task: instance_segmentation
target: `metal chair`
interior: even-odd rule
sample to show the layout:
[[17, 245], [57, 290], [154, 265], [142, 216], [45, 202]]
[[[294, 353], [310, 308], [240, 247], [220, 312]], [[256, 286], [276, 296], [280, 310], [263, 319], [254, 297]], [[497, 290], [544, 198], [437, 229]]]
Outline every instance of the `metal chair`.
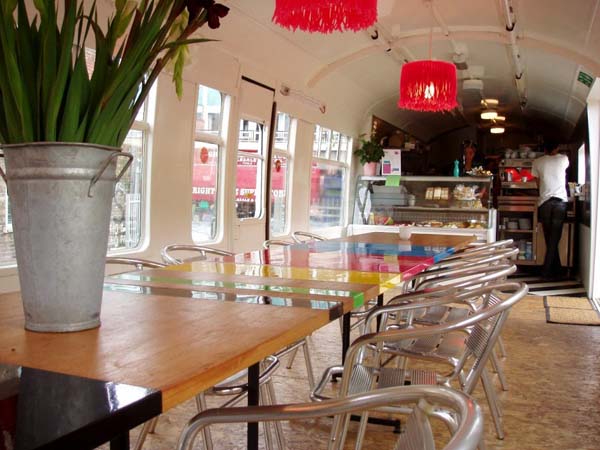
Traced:
[[[247, 397], [249, 388], [248, 384], [245, 380], [248, 374], [248, 370], [244, 370], [235, 374], [207, 390], [196, 395], [195, 399], [197, 408], [200, 413], [207, 410], [206, 400], [206, 396], [230, 396], [233, 397], [220, 406], [220, 410], [234, 406]], [[273, 387], [272, 376], [280, 363], [278, 358], [274, 356], [270, 356], [261, 362], [259, 381], [261, 404], [272, 405], [276, 403], [275, 391]], [[157, 417], [143, 424], [140, 434], [134, 446], [135, 450], [140, 450], [148, 434], [154, 432], [154, 428], [158, 417]], [[205, 450], [213, 450], [212, 436], [208, 427], [204, 427], [202, 431]], [[285, 441], [282, 429], [280, 425], [276, 423], [275, 432], [279, 450], [285, 448]], [[266, 448], [269, 450], [273, 449], [273, 442], [270, 430], [265, 429]]]
[[[419, 384], [441, 384], [449, 386], [453, 382], [457, 382], [463, 392], [471, 395], [477, 383], [481, 379], [499, 440], [504, 437], [501, 419], [501, 412], [494, 388], [485, 366], [512, 306], [522, 299], [527, 293], [527, 285], [520, 283], [508, 282], [488, 286], [470, 291], [463, 291], [451, 296], [433, 296], [399, 305], [389, 305], [373, 311], [367, 319], [367, 327], [380, 315], [385, 330], [390, 315], [402, 315], [414, 310], [456, 303], [469, 303], [476, 297], [489, 298], [492, 294], [498, 298], [507, 297], [495, 304], [485, 305], [467, 318], [430, 326], [414, 327], [410, 321], [404, 324], [405, 328], [388, 330], [359, 337], [348, 350], [344, 367], [335, 366], [326, 370], [311, 397], [318, 402], [328, 398], [322, 394], [328, 380], [335, 375], [343, 375], [339, 395], [343, 396], [386, 387], [402, 385], [406, 383]], [[418, 359], [450, 365], [450, 373], [412, 368], [410, 363]], [[403, 358], [399, 368], [388, 366], [396, 357]]]
[[[167, 264], [175, 265], [196, 260], [202, 260], [206, 259], [208, 254], [218, 256], [234, 256], [234, 253], [205, 246], [181, 244], [173, 244], [165, 246], [161, 251], [162, 260]], [[181, 258], [176, 257], [171, 253], [179, 251], [192, 252], [199, 253], [200, 255], [195, 257]]]
[[[286, 366], [287, 369], [291, 369], [296, 355], [299, 348], [302, 347], [306, 367], [308, 382], [310, 390], [314, 389], [315, 383], [309, 344], [309, 338], [308, 336], [290, 345], [276, 353], [275, 355], [279, 358], [289, 354], [288, 362]], [[272, 246], [285, 246], [285, 247], [295, 244], [292, 242], [281, 240], [265, 240], [262, 245], [266, 250]]]
[[145, 268], [163, 268], [167, 266], [162, 263], [149, 260], [145, 259], [136, 258], [118, 257], [106, 257], [106, 264], [117, 265], [125, 265], [134, 266], [138, 270], [142, 270]]
[[313, 241], [322, 241], [326, 240], [326, 238], [322, 236], [313, 233], [302, 231], [296, 231], [292, 233], [292, 239], [297, 243], [303, 243]]
[[[337, 419], [334, 423], [348, 418], [350, 414], [364, 412], [375, 408], [404, 406], [410, 413], [404, 432], [398, 436], [393, 446], [394, 450], [435, 450], [435, 440], [429, 421], [443, 414], [452, 416], [455, 422], [451, 437], [443, 449], [448, 450], [475, 450], [483, 437], [483, 415], [477, 403], [464, 393], [443, 386], [403, 386], [383, 389], [316, 403], [311, 403], [207, 410], [197, 415], [189, 421], [180, 435], [177, 445], [177, 450], [188, 450], [192, 448], [196, 436], [210, 424], [228, 423], [301, 420], [335, 415]], [[336, 450], [344, 448], [347, 432], [334, 427], [330, 436], [328, 448]]]
[[294, 244], [294, 242], [280, 239], [268, 239], [270, 240], [265, 240], [262, 244], [263, 249], [268, 249], [273, 246], [277, 246], [284, 247], [290, 246]]

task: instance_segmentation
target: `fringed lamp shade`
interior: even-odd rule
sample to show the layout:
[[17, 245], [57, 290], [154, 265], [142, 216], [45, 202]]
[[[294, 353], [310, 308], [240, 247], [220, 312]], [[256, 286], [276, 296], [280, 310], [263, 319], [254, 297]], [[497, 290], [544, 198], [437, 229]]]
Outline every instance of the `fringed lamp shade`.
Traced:
[[451, 110], [457, 106], [456, 97], [457, 90], [456, 69], [454, 65], [443, 61], [423, 60], [403, 64], [400, 82], [400, 98], [398, 104], [400, 108], [422, 111], [446, 111]]
[[334, 31], [356, 31], [364, 29], [374, 24], [377, 19], [377, 0], [276, 0], [273, 22], [283, 27], [294, 31], [298, 29], [309, 32], [330, 33]]

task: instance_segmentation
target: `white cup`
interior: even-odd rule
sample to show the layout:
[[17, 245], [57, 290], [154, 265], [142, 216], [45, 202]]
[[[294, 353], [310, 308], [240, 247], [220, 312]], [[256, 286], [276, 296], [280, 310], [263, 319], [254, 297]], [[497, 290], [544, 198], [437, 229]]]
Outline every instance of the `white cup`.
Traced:
[[399, 228], [399, 238], [402, 240], [410, 240], [412, 234], [410, 228], [401, 226]]

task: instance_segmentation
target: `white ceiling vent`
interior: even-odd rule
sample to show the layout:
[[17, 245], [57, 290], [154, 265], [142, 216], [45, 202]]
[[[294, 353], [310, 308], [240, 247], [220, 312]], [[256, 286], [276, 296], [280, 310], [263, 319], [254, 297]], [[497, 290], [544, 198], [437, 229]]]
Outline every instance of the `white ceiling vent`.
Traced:
[[483, 81], [478, 79], [468, 79], [463, 81], [463, 90], [475, 90], [479, 91], [483, 90]]

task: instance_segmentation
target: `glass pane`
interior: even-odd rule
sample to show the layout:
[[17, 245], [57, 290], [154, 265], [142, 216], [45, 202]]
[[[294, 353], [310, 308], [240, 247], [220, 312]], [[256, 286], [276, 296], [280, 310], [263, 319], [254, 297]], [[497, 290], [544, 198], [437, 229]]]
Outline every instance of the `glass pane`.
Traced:
[[331, 129], [321, 128], [321, 133], [319, 145], [319, 157], [321, 158], [328, 159], [329, 157], [328, 152], [330, 144], [331, 138]]
[[291, 120], [290, 116], [287, 114], [279, 112], [277, 116], [276, 128], [275, 135], [275, 148], [279, 150], [285, 151], [289, 151], [289, 135]]
[[286, 230], [286, 225], [288, 197], [288, 158], [280, 156], [275, 156], [271, 169], [271, 231], [275, 235], [280, 234], [284, 234]]
[[[113, 250], [133, 249], [139, 246], [142, 234], [142, 195], [144, 168], [144, 132], [139, 130], [130, 130], [123, 145], [123, 151], [134, 154], [134, 161], [116, 186], [112, 204], [112, 210], [110, 226], [108, 249]], [[117, 164], [117, 174], [126, 162], [126, 158], [119, 158]]]
[[319, 155], [319, 142], [321, 134], [321, 127], [317, 124], [315, 127], [313, 143], [313, 157], [318, 157]]
[[220, 92], [214, 89], [204, 86], [199, 86], [197, 107], [196, 112], [196, 124], [195, 129], [196, 133], [201, 132], [215, 135], [219, 135], [221, 127], [222, 101], [222, 97]]
[[310, 226], [311, 230], [342, 225], [343, 213], [342, 209], [343, 201], [343, 192], [345, 169], [324, 164], [313, 162], [311, 173], [310, 219]]
[[330, 155], [329, 159], [337, 161], [338, 159], [338, 155], [340, 144], [340, 133], [335, 131], [333, 131], [331, 136], [331, 146]]
[[194, 144], [192, 180], [192, 238], [195, 243], [199, 243], [214, 240], [218, 229], [217, 217], [217, 191], [219, 171], [219, 150], [218, 145], [197, 141]]
[[248, 218], [256, 218], [261, 217], [262, 212], [263, 163], [261, 159], [254, 157], [264, 153], [265, 133], [266, 131], [262, 124], [252, 121], [241, 119], [240, 126], [236, 178], [236, 209], [237, 217], [241, 219]]
[[339, 161], [347, 164], [348, 162], [348, 156], [350, 151], [352, 147], [352, 139], [347, 136], [342, 134], [340, 138], [340, 146]]

